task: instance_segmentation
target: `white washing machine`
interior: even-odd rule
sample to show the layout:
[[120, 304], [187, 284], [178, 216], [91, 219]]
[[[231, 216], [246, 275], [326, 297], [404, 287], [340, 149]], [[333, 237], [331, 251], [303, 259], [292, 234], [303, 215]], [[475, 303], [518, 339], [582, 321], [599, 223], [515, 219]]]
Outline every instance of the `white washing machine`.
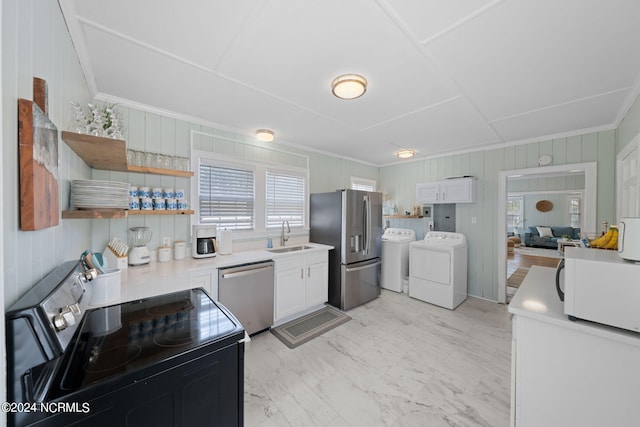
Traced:
[[460, 233], [429, 231], [423, 240], [410, 243], [410, 273], [409, 296], [433, 304], [450, 309], [454, 309], [467, 298], [467, 246], [466, 237]]
[[415, 231], [411, 229], [395, 228], [387, 228], [382, 236], [381, 287], [387, 289], [397, 292], [402, 292], [403, 279], [407, 278], [409, 274], [409, 243], [416, 240]]

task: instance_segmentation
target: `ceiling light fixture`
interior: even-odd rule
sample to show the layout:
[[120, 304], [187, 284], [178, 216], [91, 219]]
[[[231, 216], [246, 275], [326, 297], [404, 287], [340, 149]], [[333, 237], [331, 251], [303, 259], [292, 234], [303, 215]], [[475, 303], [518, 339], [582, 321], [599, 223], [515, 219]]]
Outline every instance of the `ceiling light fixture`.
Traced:
[[417, 153], [413, 150], [403, 149], [398, 151], [394, 154], [399, 158], [404, 159], [407, 159], [412, 157]]
[[270, 142], [274, 140], [274, 132], [270, 130], [266, 129], [260, 129], [256, 131], [256, 138], [261, 141], [266, 142]]
[[331, 84], [332, 92], [336, 97], [343, 99], [354, 99], [360, 97], [366, 92], [367, 86], [367, 80], [359, 74], [346, 74], [335, 78]]

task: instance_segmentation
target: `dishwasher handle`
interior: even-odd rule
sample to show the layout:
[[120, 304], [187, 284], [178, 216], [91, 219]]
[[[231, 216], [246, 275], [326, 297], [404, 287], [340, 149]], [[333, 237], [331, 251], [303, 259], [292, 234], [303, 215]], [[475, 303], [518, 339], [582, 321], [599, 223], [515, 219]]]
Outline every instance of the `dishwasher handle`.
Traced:
[[259, 264], [236, 267], [225, 269], [220, 271], [220, 276], [224, 279], [245, 276], [255, 274], [260, 271], [274, 267], [272, 263], [267, 263], [265, 264]]

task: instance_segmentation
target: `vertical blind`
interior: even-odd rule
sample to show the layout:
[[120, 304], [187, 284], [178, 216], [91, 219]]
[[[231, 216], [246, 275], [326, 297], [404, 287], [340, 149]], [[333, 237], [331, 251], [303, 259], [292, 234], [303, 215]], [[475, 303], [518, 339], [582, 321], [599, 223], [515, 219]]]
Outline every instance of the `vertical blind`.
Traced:
[[280, 227], [283, 221], [286, 219], [291, 227], [304, 227], [305, 201], [305, 177], [268, 171], [266, 171], [266, 216], [265, 223], [266, 228], [271, 228]]
[[233, 230], [254, 230], [254, 171], [249, 169], [240, 169], [216, 166], [205, 164], [199, 164], [199, 218], [201, 224], [216, 224], [221, 227]]

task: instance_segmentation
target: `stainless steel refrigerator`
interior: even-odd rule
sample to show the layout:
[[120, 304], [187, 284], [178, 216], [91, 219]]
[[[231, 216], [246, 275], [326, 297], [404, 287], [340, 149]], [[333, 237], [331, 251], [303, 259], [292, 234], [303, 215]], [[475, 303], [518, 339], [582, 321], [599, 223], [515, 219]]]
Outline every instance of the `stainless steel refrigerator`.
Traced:
[[329, 303], [343, 310], [347, 310], [377, 298], [381, 292], [380, 275], [381, 269], [382, 193], [351, 190], [347, 189], [333, 192], [312, 194], [310, 198], [310, 241], [335, 246], [329, 253]]

